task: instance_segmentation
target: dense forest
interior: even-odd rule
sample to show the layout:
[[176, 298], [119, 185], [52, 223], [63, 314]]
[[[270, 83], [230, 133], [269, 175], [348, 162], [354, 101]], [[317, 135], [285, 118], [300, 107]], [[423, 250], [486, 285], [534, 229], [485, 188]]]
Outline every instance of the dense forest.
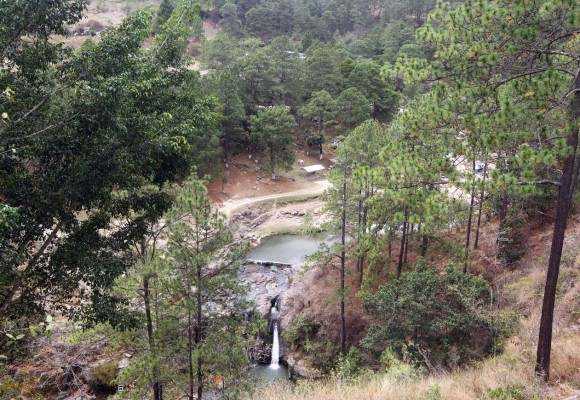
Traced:
[[[212, 398], [476, 398], [495, 399], [576, 398], [580, 395], [579, 296], [580, 256], [578, 243], [580, 91], [580, 5], [577, 0], [496, 0], [437, 2], [430, 0], [216, 0], [106, 1], [72, 0], [40, 1], [0, 0], [0, 379], [0, 398], [94, 398], [108, 393], [113, 398], [193, 399]], [[283, 185], [313, 185], [298, 172], [305, 162], [316, 161], [328, 169], [320, 221], [303, 210], [300, 233], [330, 232], [336, 239], [321, 246], [289, 281], [307, 302], [325, 303], [321, 308], [286, 313], [282, 289], [264, 307], [248, 294], [256, 289], [241, 277], [258, 228], [243, 226], [246, 216], [267, 212], [256, 203], [241, 214], [220, 213], [226, 191], [242, 173], [284, 192]], [[443, 379], [461, 381], [467, 374], [510, 365], [510, 342], [532, 336], [518, 357], [527, 374], [460, 394]], [[277, 384], [258, 384], [248, 367], [270, 356], [274, 324], [276, 343], [280, 326], [284, 361], [293, 379]], [[102, 12], [114, 3], [123, 3], [126, 16], [108, 27], [82, 16]], [[530, 245], [534, 232], [542, 232], [541, 246]], [[59, 365], [48, 374], [41, 366]], [[320, 292], [311, 298], [308, 284]]]

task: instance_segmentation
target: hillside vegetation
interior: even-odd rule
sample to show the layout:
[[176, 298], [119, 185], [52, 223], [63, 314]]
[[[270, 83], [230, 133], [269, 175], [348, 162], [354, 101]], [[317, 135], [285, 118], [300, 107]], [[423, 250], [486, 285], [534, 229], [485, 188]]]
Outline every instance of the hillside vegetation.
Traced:
[[[201, 399], [215, 392], [234, 398], [455, 398], [524, 399], [577, 397], [580, 389], [579, 302], [579, 255], [580, 0], [466, 0], [435, 3], [431, 0], [283, 0], [39, 1], [3, 0], [0, 9], [0, 398], [83, 396], [111, 393], [120, 398]], [[256, 194], [266, 183], [275, 209], [278, 189], [288, 191], [287, 200], [319, 192], [298, 172], [302, 166], [321, 163], [326, 168], [319, 227], [311, 215], [303, 212], [304, 232], [319, 230], [338, 232], [336, 242], [322, 246], [304, 271], [282, 277], [293, 283], [287, 293], [274, 282], [265, 292], [280, 290], [258, 306], [248, 301], [248, 285], [239, 277], [240, 266], [259, 225], [270, 217], [248, 209], [229, 220], [210, 199], [232, 200], [223, 209], [230, 212]], [[256, 359], [264, 359], [273, 323], [279, 323], [290, 370], [319, 380], [253, 388], [255, 380], [245, 372]], [[257, 310], [276, 307], [285, 300], [278, 322]]]

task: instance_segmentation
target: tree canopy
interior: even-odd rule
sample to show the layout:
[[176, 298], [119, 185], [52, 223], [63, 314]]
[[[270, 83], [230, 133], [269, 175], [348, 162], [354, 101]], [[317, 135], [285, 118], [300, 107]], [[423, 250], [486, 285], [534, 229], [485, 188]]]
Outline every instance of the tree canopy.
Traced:
[[[3, 209], [9, 211], [11, 230], [3, 230], [2, 271], [0, 285], [0, 318], [13, 318], [38, 313], [46, 306], [66, 306], [69, 311], [82, 312], [90, 320], [115, 317], [106, 313], [105, 288], [134, 261], [127, 249], [130, 244], [140, 240], [147, 222], [159, 218], [172, 202], [168, 195], [141, 190], [146, 185], [162, 185], [166, 182], [189, 174], [192, 164], [198, 164], [200, 174], [208, 170], [206, 160], [219, 153], [219, 139], [211, 129], [217, 121], [214, 99], [198, 96], [198, 74], [182, 68], [180, 52], [181, 40], [176, 34], [190, 17], [174, 21], [158, 34], [158, 39], [148, 51], [143, 48], [143, 42], [149, 35], [153, 21], [152, 12], [142, 11], [125, 20], [119, 28], [108, 31], [98, 44], [88, 41], [75, 54], [49, 41], [50, 34], [62, 32], [64, 25], [76, 21], [87, 3], [83, 1], [50, 2], [50, 9], [34, 10], [35, 5], [22, 6], [20, 2], [12, 2], [1, 10], [2, 24], [0, 38], [5, 66], [0, 74], [0, 85], [11, 97], [2, 102], [2, 110], [8, 117], [0, 128], [0, 199]], [[91, 298], [93, 306], [82, 306], [72, 299]], [[181, 8], [194, 18], [195, 8]], [[34, 19], [27, 14], [43, 16]]]

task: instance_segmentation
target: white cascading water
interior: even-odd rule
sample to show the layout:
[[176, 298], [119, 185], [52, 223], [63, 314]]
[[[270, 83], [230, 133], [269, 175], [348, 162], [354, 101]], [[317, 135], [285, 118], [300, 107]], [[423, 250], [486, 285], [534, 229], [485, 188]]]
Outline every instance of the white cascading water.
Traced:
[[270, 368], [274, 368], [275, 369], [279, 368], [279, 349], [278, 326], [278, 311], [276, 307], [272, 307], [271, 311], [271, 315], [273, 326], [274, 324], [273, 331], [273, 339]]

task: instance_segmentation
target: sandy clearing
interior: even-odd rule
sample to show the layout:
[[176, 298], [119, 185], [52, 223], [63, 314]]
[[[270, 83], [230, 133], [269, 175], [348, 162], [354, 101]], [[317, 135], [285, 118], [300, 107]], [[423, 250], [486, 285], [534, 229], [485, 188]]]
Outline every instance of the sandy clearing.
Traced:
[[307, 198], [312, 197], [316, 197], [322, 194], [327, 188], [331, 187], [331, 183], [327, 180], [312, 181], [312, 185], [306, 188], [293, 191], [249, 198], [237, 199], [232, 199], [224, 201], [220, 206], [219, 210], [229, 219], [234, 211], [244, 206], [247, 206], [266, 201], [270, 201], [290, 197], [302, 197]]

